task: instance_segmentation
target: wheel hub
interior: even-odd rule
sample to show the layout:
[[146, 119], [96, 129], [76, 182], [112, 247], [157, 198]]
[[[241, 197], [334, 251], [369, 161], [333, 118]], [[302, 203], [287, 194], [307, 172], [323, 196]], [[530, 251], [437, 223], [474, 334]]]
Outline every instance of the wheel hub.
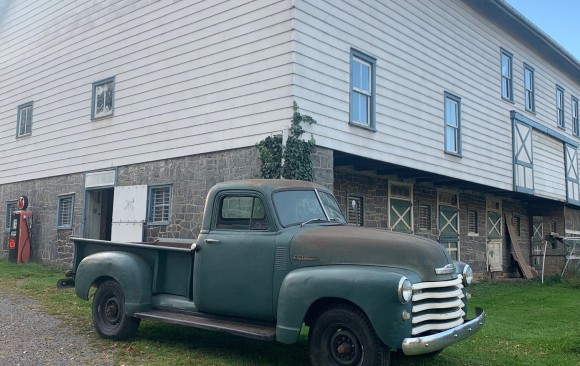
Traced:
[[357, 338], [350, 330], [342, 329], [334, 333], [330, 342], [332, 356], [339, 365], [357, 365], [361, 358], [361, 348]]
[[116, 322], [118, 318], [119, 313], [118, 310], [118, 306], [117, 302], [111, 299], [109, 300], [108, 300], [105, 306], [105, 314], [107, 319], [111, 322]]

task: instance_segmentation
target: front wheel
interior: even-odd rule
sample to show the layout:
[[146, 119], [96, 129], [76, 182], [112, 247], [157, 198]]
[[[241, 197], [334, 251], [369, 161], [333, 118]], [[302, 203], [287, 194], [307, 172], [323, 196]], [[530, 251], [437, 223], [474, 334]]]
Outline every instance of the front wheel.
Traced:
[[109, 339], [118, 340], [129, 338], [135, 334], [140, 324], [140, 319], [126, 315], [124, 310], [125, 302], [124, 294], [119, 284], [115, 281], [110, 280], [104, 282], [98, 286], [94, 296], [92, 308], [93, 323], [97, 332], [101, 337]]
[[327, 309], [319, 315], [310, 329], [309, 336], [310, 359], [313, 365], [318, 366], [336, 365], [341, 366], [388, 366], [390, 362], [390, 351], [378, 338], [370, 322], [364, 313], [357, 308], [346, 304], [340, 304]]

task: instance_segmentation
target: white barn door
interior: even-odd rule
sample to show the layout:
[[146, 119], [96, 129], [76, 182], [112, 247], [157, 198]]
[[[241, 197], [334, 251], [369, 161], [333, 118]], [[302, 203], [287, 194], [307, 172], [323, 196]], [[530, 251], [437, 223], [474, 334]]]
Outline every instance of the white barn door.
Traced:
[[115, 187], [113, 206], [111, 241], [122, 242], [143, 242], [143, 230], [147, 212], [147, 201], [148, 189], [147, 185], [138, 185], [136, 186], [119, 186]]

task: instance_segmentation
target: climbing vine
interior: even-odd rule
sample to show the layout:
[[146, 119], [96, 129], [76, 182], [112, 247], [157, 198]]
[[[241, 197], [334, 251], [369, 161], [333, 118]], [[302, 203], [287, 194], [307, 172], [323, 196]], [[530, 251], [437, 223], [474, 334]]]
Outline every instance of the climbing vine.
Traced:
[[293, 115], [288, 138], [284, 147], [281, 135], [267, 137], [257, 144], [261, 162], [261, 177], [267, 179], [274, 179], [283, 177], [287, 179], [293, 179], [313, 181], [313, 168], [311, 155], [314, 149], [315, 141], [313, 137], [306, 141], [301, 138], [305, 131], [302, 127], [303, 123], [311, 125], [317, 122], [311, 117], [306, 115], [302, 115], [299, 111], [298, 103], [293, 102]]

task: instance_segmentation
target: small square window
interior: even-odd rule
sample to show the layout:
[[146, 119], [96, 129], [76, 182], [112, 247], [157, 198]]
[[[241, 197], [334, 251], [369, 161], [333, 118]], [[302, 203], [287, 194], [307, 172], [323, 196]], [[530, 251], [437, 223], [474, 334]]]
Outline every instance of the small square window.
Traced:
[[460, 155], [461, 153], [461, 98], [445, 92], [445, 152]]
[[91, 119], [97, 119], [105, 117], [112, 116], [114, 109], [114, 94], [115, 78], [109, 78], [92, 84], [92, 104]]
[[347, 207], [348, 217], [347, 219], [349, 224], [357, 226], [364, 226], [364, 206], [363, 208], [364, 202], [363, 197], [358, 196], [349, 196], [347, 202], [348, 200]]
[[564, 101], [564, 89], [560, 87], [557, 87], [556, 96], [557, 118], [557, 123], [558, 127], [563, 128], [565, 128]]
[[431, 206], [427, 205], [419, 205], [419, 230], [431, 230]]
[[477, 211], [472, 210], [468, 210], [468, 233], [478, 234], [478, 218]]
[[148, 201], [149, 203], [148, 224], [161, 225], [167, 225], [170, 223], [172, 191], [171, 186], [158, 186], [149, 188], [149, 197]]
[[27, 136], [31, 134], [32, 126], [33, 104], [34, 103], [31, 102], [18, 106], [17, 113], [17, 138], [20, 137]]
[[359, 125], [374, 129], [375, 127], [375, 83], [376, 63], [375, 59], [358, 51], [352, 50], [350, 61], [351, 80], [350, 91], [350, 122]]
[[70, 194], [58, 196], [57, 229], [72, 229], [73, 219], [74, 195]]
[[17, 205], [17, 200], [6, 201], [6, 211], [5, 230], [9, 231], [10, 227], [11, 217], [13, 212], [17, 210], [18, 210]]
[[505, 50], [501, 49], [501, 92], [502, 98], [506, 99], [513, 102], [513, 89], [512, 66], [512, 54]]

